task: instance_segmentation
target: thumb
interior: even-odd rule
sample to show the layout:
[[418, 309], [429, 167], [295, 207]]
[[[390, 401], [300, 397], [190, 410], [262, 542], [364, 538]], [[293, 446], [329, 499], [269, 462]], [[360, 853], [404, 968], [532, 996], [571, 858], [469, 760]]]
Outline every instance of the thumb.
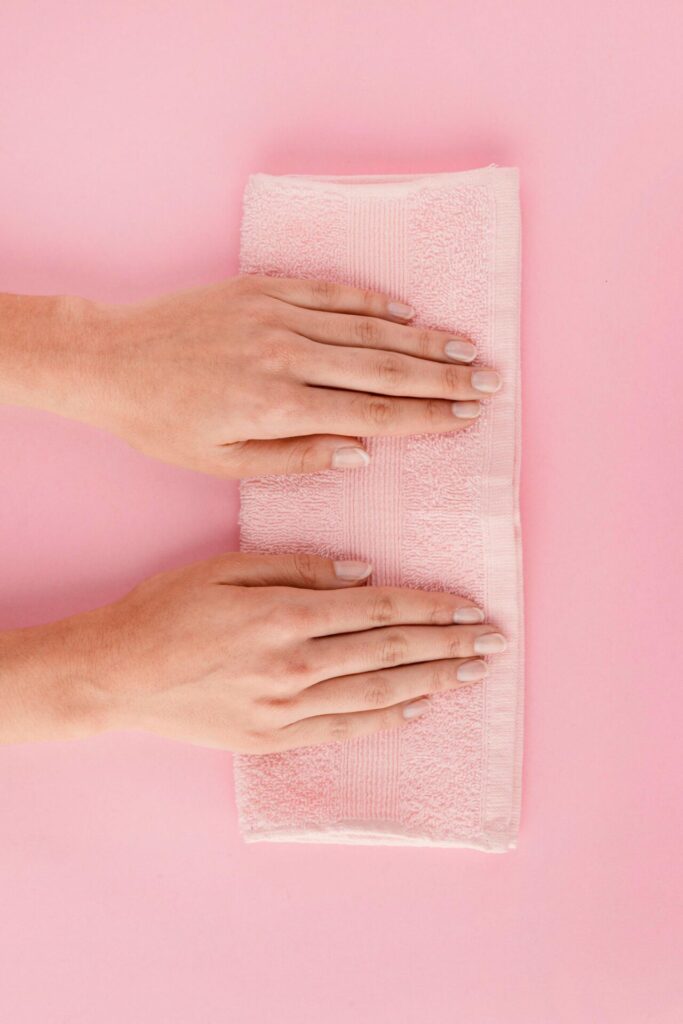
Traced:
[[267, 440], [250, 440], [222, 445], [224, 465], [231, 476], [240, 477], [301, 474], [330, 469], [362, 468], [369, 462], [370, 456], [355, 437], [344, 437], [333, 435], [306, 435], [306, 436]]
[[218, 556], [207, 562], [211, 581], [224, 584], [252, 586], [288, 586], [312, 589], [332, 589], [346, 587], [366, 581], [372, 570], [372, 565], [368, 562], [352, 560], [336, 560], [305, 552], [295, 552], [283, 554], [264, 554], [239, 552]]

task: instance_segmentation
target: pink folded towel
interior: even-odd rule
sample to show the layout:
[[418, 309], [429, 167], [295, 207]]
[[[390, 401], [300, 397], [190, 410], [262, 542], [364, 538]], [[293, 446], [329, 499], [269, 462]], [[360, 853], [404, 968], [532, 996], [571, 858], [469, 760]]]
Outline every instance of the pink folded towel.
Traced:
[[418, 312], [412, 324], [462, 332], [476, 342], [479, 362], [497, 367], [504, 379], [503, 391], [484, 403], [482, 416], [464, 432], [366, 440], [372, 461], [366, 468], [244, 480], [241, 486], [241, 549], [264, 552], [307, 551], [337, 558], [363, 559], [374, 563], [373, 583], [455, 592], [476, 601], [510, 641], [506, 653], [490, 658], [490, 672], [485, 682], [433, 696], [430, 714], [403, 727], [356, 739], [267, 754], [234, 756], [235, 781], [241, 833], [246, 841], [318, 842], [466, 847], [500, 853], [515, 847], [520, 815], [523, 720], [523, 638], [521, 556], [518, 493], [520, 454], [519, 310], [520, 287], [519, 169], [494, 165], [469, 171], [382, 176], [250, 175], [244, 194], [240, 272], [330, 280], [380, 290], [411, 304]]

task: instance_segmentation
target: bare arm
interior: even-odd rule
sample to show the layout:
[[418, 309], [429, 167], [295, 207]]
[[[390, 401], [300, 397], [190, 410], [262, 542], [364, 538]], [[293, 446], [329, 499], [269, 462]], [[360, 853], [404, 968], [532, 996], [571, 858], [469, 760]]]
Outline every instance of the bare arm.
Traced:
[[0, 633], [0, 743], [72, 739], [118, 729], [143, 730], [202, 745], [244, 752], [267, 752], [342, 739], [406, 725], [429, 709], [428, 695], [478, 683], [487, 673], [483, 656], [504, 650], [506, 643], [472, 603], [452, 594], [362, 585], [371, 567], [304, 555], [272, 556], [229, 554], [151, 577], [117, 602], [55, 623]]
[[494, 369], [471, 365], [477, 351], [470, 341], [449, 332], [410, 326], [396, 313], [390, 296], [328, 282], [243, 275], [210, 287], [185, 291], [133, 304], [104, 304], [73, 297], [0, 296], [0, 400], [39, 407], [88, 422], [117, 434], [148, 455], [207, 473], [235, 477], [361, 466], [368, 460], [359, 439], [364, 436], [454, 431], [466, 428], [478, 415], [481, 403], [502, 384]]
[[35, 407], [68, 415], [82, 414], [87, 380], [96, 378], [97, 354], [92, 333], [83, 329], [86, 303], [80, 299], [64, 296], [41, 296], [6, 294], [0, 295], [0, 403]]

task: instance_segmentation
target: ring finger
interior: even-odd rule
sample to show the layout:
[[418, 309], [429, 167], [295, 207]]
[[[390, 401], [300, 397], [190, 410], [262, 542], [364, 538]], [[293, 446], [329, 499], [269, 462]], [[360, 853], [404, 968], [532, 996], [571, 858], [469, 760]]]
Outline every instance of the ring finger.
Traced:
[[379, 670], [400, 665], [446, 658], [465, 658], [477, 655], [501, 653], [506, 647], [506, 639], [489, 624], [477, 625], [382, 627], [367, 631], [328, 637], [313, 638], [305, 644], [310, 659], [313, 681], [319, 682], [329, 677], [329, 667], [334, 666], [335, 674], [348, 674]]
[[487, 673], [487, 663], [479, 659], [442, 659], [433, 661], [406, 665], [386, 670], [345, 675], [322, 681], [304, 690], [286, 706], [286, 715], [294, 721], [320, 715], [347, 713], [388, 707], [426, 695], [471, 685], [484, 679]]
[[323, 345], [311, 342], [299, 365], [300, 378], [307, 384], [396, 396], [472, 401], [488, 397], [500, 388], [500, 377], [493, 369], [486, 367], [473, 367], [449, 363], [441, 363], [399, 353], [342, 346]]

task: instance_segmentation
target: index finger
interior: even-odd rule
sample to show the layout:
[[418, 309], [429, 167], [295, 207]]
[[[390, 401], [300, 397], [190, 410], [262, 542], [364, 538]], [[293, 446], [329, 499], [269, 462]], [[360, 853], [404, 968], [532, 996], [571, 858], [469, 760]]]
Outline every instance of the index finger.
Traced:
[[368, 315], [401, 322], [411, 319], [415, 314], [413, 307], [392, 296], [369, 289], [365, 289], [323, 279], [281, 278], [263, 276], [260, 280], [260, 286], [265, 293], [294, 305], [306, 308], [326, 311]]
[[468, 624], [484, 622], [485, 616], [481, 609], [473, 602], [462, 596], [445, 592], [435, 592], [399, 587], [373, 585], [353, 590], [334, 590], [311, 593], [310, 602], [313, 615], [313, 625], [309, 636], [327, 636], [393, 625], [408, 624], [418, 625], [425, 624], [437, 625]]

